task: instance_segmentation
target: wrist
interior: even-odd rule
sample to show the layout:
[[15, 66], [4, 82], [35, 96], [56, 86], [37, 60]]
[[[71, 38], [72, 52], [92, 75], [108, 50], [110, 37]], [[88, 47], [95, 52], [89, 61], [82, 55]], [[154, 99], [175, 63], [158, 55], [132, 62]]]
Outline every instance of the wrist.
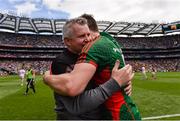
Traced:
[[123, 83], [122, 85], [122, 80], [111, 77], [122, 89]]

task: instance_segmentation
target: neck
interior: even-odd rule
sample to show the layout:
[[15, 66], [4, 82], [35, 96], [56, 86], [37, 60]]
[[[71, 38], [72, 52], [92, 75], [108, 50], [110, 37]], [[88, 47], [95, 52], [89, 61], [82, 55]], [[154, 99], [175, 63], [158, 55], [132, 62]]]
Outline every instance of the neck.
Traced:
[[93, 41], [97, 39], [98, 37], [99, 39], [100, 33], [98, 32], [91, 32], [92, 39]]
[[92, 34], [91, 32], [92, 36], [96, 36], [96, 37], [100, 35], [100, 33], [98, 32], [92, 32]]
[[67, 48], [71, 53], [76, 54], [78, 54], [78, 52], [76, 52], [70, 48], [69, 47]]

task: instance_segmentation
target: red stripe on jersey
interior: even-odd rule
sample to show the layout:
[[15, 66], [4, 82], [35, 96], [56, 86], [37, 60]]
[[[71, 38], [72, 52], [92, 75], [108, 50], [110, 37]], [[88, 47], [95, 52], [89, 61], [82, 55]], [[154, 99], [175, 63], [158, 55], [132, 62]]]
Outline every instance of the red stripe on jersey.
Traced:
[[93, 78], [95, 81], [96, 85], [99, 85], [104, 83], [108, 80], [110, 79], [111, 75], [110, 67], [108, 66], [106, 66], [103, 70], [102, 69], [100, 73], [95, 73], [95, 76], [94, 74]]
[[[124, 96], [121, 91], [119, 91], [114, 93], [113, 94], [105, 103], [106, 106], [110, 112], [112, 116], [113, 120], [120, 120], [120, 111], [121, 107], [123, 104], [127, 106], [128, 110], [129, 108], [125, 101]], [[100, 73], [95, 73], [94, 77], [93, 75], [93, 80], [95, 80], [95, 83], [98, 85], [105, 83], [111, 76], [111, 73], [110, 66], [106, 66]], [[132, 114], [129, 109], [128, 112], [130, 112]]]
[[85, 62], [85, 61], [87, 54], [85, 53], [81, 53], [76, 63], [80, 63]]
[[88, 62], [93, 65], [97, 68], [98, 66], [95, 62], [91, 60], [91, 61]]
[[106, 106], [110, 111], [112, 115], [113, 120], [119, 120], [120, 119], [119, 115], [120, 113], [120, 109], [123, 104], [125, 104], [125, 102], [123, 94], [119, 91], [114, 93], [113, 94], [105, 103]]

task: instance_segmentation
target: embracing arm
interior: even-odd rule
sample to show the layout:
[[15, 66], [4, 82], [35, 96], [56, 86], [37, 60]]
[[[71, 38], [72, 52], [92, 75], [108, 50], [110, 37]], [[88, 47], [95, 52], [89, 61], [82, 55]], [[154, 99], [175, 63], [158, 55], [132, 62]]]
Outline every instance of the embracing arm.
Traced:
[[45, 73], [44, 77], [44, 82], [53, 89], [53, 90], [62, 95], [75, 96], [79, 94], [84, 91], [85, 88], [90, 80], [94, 74], [96, 70], [96, 67], [94, 65], [87, 63], [78, 63], [80, 64], [75, 64], [74, 68], [72, 72], [58, 75], [50, 75], [49, 71]]
[[[121, 89], [121, 85], [122, 86], [128, 85], [126, 89], [125, 87], [125, 91], [128, 95], [131, 94], [131, 81], [134, 75], [134, 73], [132, 73], [132, 68], [130, 65], [126, 65], [126, 66], [120, 69], [118, 69], [119, 65], [119, 61], [116, 61], [114, 68], [113, 68], [111, 77], [108, 81], [103, 84], [99, 85], [99, 87], [94, 88], [96, 89], [87, 90], [81, 94], [77, 96], [73, 97], [62, 97], [63, 102], [67, 110], [73, 114], [77, 115], [80, 114], [90, 111], [95, 108], [96, 108], [101, 104], [105, 102], [113, 93]], [[88, 109], [87, 107], [88, 105]]]
[[120, 86], [118, 84], [115, 80], [111, 78], [110, 80], [103, 84], [99, 86], [94, 89], [84, 91], [84, 92], [77, 96], [73, 97], [61, 96], [61, 100], [68, 111], [73, 114], [76, 115], [82, 114], [87, 112], [91, 111], [96, 108], [100, 105], [104, 103], [113, 93], [119, 90], [120, 90]]
[[[110, 80], [103, 84], [98, 87], [94, 88], [96, 89], [87, 90], [79, 95], [74, 97], [62, 96], [61, 95], [61, 100], [66, 108], [69, 112], [76, 115], [84, 113], [96, 108], [112, 95], [115, 92], [121, 89], [119, 85], [126, 85], [129, 81], [127, 80], [131, 80], [133, 76], [132, 76], [131, 72], [130, 74], [132, 67], [130, 70], [129, 67], [131, 66], [127, 66], [119, 70], [118, 68], [119, 64], [118, 60], [115, 64], [115, 65], [112, 72], [112, 77]], [[122, 77], [122, 73], [123, 75], [125, 77]], [[87, 107], [88, 105], [88, 109]], [[117, 80], [114, 80], [115, 79]]]

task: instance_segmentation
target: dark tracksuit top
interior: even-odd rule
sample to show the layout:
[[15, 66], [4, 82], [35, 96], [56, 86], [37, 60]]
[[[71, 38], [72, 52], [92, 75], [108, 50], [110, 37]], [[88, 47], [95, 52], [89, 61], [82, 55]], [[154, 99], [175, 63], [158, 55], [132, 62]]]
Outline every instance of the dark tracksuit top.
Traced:
[[[120, 88], [120, 87], [116, 81], [112, 79], [110, 79], [110, 80], [103, 84], [95, 88], [95, 86], [94, 81], [90, 81], [87, 86], [85, 90], [82, 94], [79, 95], [74, 97], [62, 96], [54, 92], [55, 103], [56, 105], [55, 110], [57, 113], [57, 119], [60, 120], [85, 120], [100, 119], [104, 119], [102, 111], [105, 112], [105, 111], [102, 107], [104, 106], [100, 105], [105, 102], [113, 93], [121, 89]], [[61, 74], [66, 72], [70, 72], [73, 68], [73, 67], [77, 60], [78, 56], [78, 55], [72, 53], [66, 49], [65, 49], [63, 53], [62, 53], [52, 62], [51, 69], [51, 73], [54, 74]]]

